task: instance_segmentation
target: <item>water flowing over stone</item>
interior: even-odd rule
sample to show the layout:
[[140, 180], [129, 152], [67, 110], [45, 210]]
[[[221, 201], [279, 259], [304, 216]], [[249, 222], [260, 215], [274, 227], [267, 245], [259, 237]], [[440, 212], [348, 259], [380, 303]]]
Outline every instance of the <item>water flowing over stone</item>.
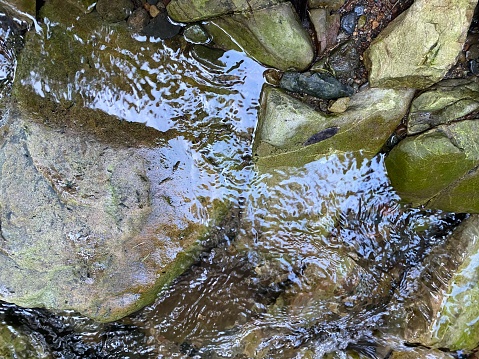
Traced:
[[372, 89], [357, 93], [351, 99], [345, 112], [338, 114], [323, 114], [313, 109], [300, 101], [289, 96], [281, 90], [265, 86], [262, 93], [260, 113], [253, 148], [257, 161], [258, 166], [262, 168], [271, 168], [285, 166], [300, 166], [326, 154], [346, 152], [350, 151], [359, 153], [366, 158], [371, 158], [379, 151], [406, 112], [413, 93], [409, 90], [396, 90]]
[[[181, 273], [194, 259], [199, 246], [198, 240], [205, 234], [205, 219], [201, 213], [194, 213], [194, 208], [198, 206], [190, 196], [194, 188], [181, 189], [188, 167], [186, 162], [177, 170], [153, 151], [107, 145], [90, 136], [67, 130], [38, 124], [29, 116], [12, 109], [3, 120], [3, 142], [0, 156], [1, 168], [0, 194], [2, 231], [0, 256], [1, 278], [1, 299], [28, 307], [45, 307], [55, 309], [74, 309], [99, 321], [111, 321], [122, 317], [140, 308], [152, 300], [157, 290]], [[86, 120], [94, 114], [86, 112], [76, 114]]]
[[435, 348], [440, 348], [472, 350], [479, 344], [478, 326], [479, 312], [477, 305], [477, 299], [479, 295], [479, 288], [478, 283], [479, 271], [477, 259], [479, 255], [479, 217], [475, 214], [462, 223], [444, 244], [432, 250], [428, 258], [414, 275], [416, 279], [408, 288], [411, 292], [404, 305], [407, 315], [407, 323], [403, 323], [405, 331], [405, 336], [408, 341]]
[[420, 89], [425, 88], [441, 80], [452, 65], [455, 63], [465, 41], [467, 32], [477, 1], [469, 0], [456, 1], [452, 0], [418, 0], [408, 9], [390, 23], [371, 44], [365, 54], [365, 63], [369, 71], [369, 79], [371, 86], [397, 88], [407, 87]]

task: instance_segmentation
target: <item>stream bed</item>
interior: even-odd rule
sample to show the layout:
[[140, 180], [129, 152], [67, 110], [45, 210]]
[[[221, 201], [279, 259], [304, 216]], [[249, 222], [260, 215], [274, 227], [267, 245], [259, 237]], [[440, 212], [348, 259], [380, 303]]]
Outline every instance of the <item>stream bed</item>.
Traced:
[[[400, 335], [404, 297], [410, 294], [408, 285], [421, 271], [422, 261], [434, 246], [440, 245], [465, 216], [403, 206], [389, 183], [384, 164], [384, 154], [359, 162], [355, 156], [345, 154], [328, 156], [301, 167], [258, 173], [252, 160], [252, 144], [265, 68], [240, 52], [211, 50], [180, 40], [156, 41], [139, 36], [132, 39], [142, 51], [134, 52], [108, 45], [118, 33], [107, 27], [95, 37], [85, 38], [80, 29], [76, 37], [78, 44], [92, 49], [83, 72], [76, 72], [72, 83], [59, 83], [48, 77], [46, 61], [55, 57], [55, 22], [44, 19], [32, 35], [42, 52], [29, 54], [33, 59], [28, 74], [22, 69], [22, 85], [41, 98], [47, 97], [53, 101], [103, 111], [124, 121], [142, 123], [149, 130], [166, 134], [163, 141], [146, 147], [158, 161], [152, 166], [165, 166], [180, 174], [180, 186], [189, 193], [188, 213], [194, 221], [207, 221], [208, 206], [217, 200], [230, 208], [228, 220], [190, 268], [159, 293], [154, 303], [127, 317], [112, 323], [101, 324], [70, 311], [54, 313], [41, 309], [28, 309], [5, 303], [0, 304], [0, 338], [15, 337], [16, 358], [339, 358], [387, 358], [391, 351], [405, 347]], [[0, 33], [0, 83], [2, 100], [8, 100], [16, 69], [16, 41], [23, 41], [23, 29], [19, 26], [15, 40], [7, 25]]]

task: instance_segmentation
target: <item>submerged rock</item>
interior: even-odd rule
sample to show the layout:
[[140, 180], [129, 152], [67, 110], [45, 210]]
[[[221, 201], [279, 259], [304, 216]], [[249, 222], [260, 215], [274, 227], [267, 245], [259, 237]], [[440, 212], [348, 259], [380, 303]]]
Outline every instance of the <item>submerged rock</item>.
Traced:
[[435, 349], [424, 348], [418, 347], [414, 347], [406, 349], [399, 351], [393, 351], [388, 358], [391, 359], [453, 359], [456, 357], [452, 354], [448, 353]]
[[360, 92], [351, 97], [346, 111], [338, 114], [325, 114], [318, 112], [300, 101], [289, 96], [281, 90], [265, 86], [262, 93], [260, 111], [253, 149], [257, 165], [263, 168], [274, 168], [284, 166], [301, 166], [327, 154], [351, 151], [360, 154], [364, 158], [370, 158], [377, 154], [406, 112], [413, 94], [412, 90], [398, 90], [372, 89]]
[[[186, 269], [196, 258], [210, 226], [225, 207], [212, 192], [218, 190], [210, 186], [205, 190], [203, 180], [216, 184], [216, 172], [204, 164], [200, 175], [191, 175], [202, 155], [192, 158], [191, 142], [168, 131], [160, 132], [142, 124], [123, 121], [90, 107], [115, 111], [118, 104], [122, 104], [121, 110], [136, 113], [123, 102], [104, 95], [109, 91], [132, 100], [140, 87], [133, 76], [140, 76], [135, 60], [139, 66], [151, 66], [151, 58], [160, 48], [148, 46], [129, 37], [126, 23], [116, 25], [113, 34], [96, 13], [85, 14], [63, 1], [49, 1], [43, 6], [41, 14], [49, 19], [48, 42], [44, 38], [46, 32], [29, 32], [26, 46], [19, 59], [12, 97], [22, 110], [12, 105], [1, 121], [2, 143], [0, 151], [0, 213], [2, 231], [0, 239], [0, 299], [26, 307], [43, 307], [54, 310], [71, 309], [102, 322], [113, 321], [129, 314], [152, 302], [158, 292]], [[74, 34], [66, 28], [75, 28]]]
[[351, 96], [354, 91], [351, 87], [343, 84], [337, 80], [337, 79], [330, 75], [322, 73], [308, 73], [286, 72], [283, 76], [280, 82], [280, 87], [293, 92], [300, 93], [304, 93], [323, 99], [334, 99]]
[[0, 357], [3, 359], [18, 359], [16, 358], [25, 359], [29, 358], [44, 359], [50, 359], [54, 356], [45, 348], [47, 347], [40, 336], [32, 335], [32, 333], [26, 334], [21, 331], [3, 323], [0, 323]]
[[118, 22], [125, 20], [129, 16], [130, 16], [134, 9], [134, 6], [131, 0], [119, 0], [115, 1], [107, 0], [98, 0], [96, 6], [96, 10], [105, 21], [113, 23]]
[[469, 0], [454, 1], [450, 0], [418, 0], [413, 3], [411, 7], [401, 14], [387, 26], [371, 44], [365, 53], [365, 63], [369, 71], [369, 81], [372, 87], [381, 87], [400, 88], [405, 87], [423, 89], [441, 80], [449, 69], [455, 63], [464, 43], [477, 1]]
[[464, 221], [448, 239], [445, 244], [433, 249], [424, 263], [413, 284], [408, 286], [409, 292], [404, 304], [406, 313], [407, 322], [403, 323], [405, 330], [405, 337], [409, 342], [416, 343], [435, 348], [447, 348], [451, 350], [474, 350], [479, 344], [479, 311], [476, 300], [479, 296], [479, 268], [477, 260], [479, 253], [479, 217], [475, 215]]
[[428, 130], [433, 127], [455, 121], [479, 109], [479, 81], [475, 78], [473, 79], [445, 80], [432, 87], [420, 95], [412, 102], [407, 124], [408, 135], [413, 135]]
[[476, 191], [479, 180], [478, 166], [479, 162], [479, 140], [475, 134], [479, 132], [479, 120], [466, 120], [437, 127], [419, 135], [408, 137], [399, 143], [389, 154], [386, 160], [386, 166], [393, 186], [404, 202], [409, 203], [415, 206], [424, 205], [430, 208], [459, 213], [470, 212], [475, 213], [479, 212], [479, 203], [476, 199]]
[[150, 21], [142, 30], [142, 34], [156, 38], [165, 39], [169, 39], [179, 34], [182, 28], [182, 26], [170, 22], [168, 16], [166, 12], [162, 12], [152, 19]]
[[211, 20], [212, 24], [223, 30], [224, 36], [231, 37], [237, 45], [251, 57], [263, 64], [283, 70], [293, 69], [303, 70], [309, 66], [314, 56], [314, 50], [309, 35], [301, 25], [293, 7], [291, 3], [287, 2], [254, 11], [248, 11], [221, 17]]

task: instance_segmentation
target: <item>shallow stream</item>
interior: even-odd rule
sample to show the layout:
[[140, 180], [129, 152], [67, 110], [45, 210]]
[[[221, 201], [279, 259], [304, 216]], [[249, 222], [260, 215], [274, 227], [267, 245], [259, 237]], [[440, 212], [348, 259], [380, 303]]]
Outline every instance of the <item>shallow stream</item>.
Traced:
[[[127, 121], [141, 122], [149, 127], [168, 134], [167, 139], [150, 150], [170, 166], [184, 172], [184, 186], [191, 191], [191, 217], [206, 221], [202, 208], [216, 199], [228, 204], [233, 214], [219, 243], [205, 251], [196, 264], [159, 295], [155, 303], [120, 321], [108, 324], [95, 323], [74, 313], [50, 313], [41, 309], [23, 309], [4, 302], [0, 307], [0, 330], [17, 336], [23, 350], [17, 358], [323, 358], [328, 352], [338, 358], [347, 358], [354, 351], [365, 357], [386, 358], [389, 350], [403, 345], [397, 334], [402, 324], [397, 319], [408, 277], [419, 270], [421, 261], [433, 245], [440, 243], [461, 218], [454, 215], [403, 207], [389, 184], [383, 163], [384, 155], [359, 163], [350, 155], [329, 156], [300, 168], [290, 168], [270, 173], [258, 173], [252, 161], [251, 147], [265, 68], [237, 51], [218, 52], [189, 44], [182, 39], [161, 42], [139, 37], [134, 38], [141, 50], [136, 53], [108, 46], [116, 31], [108, 28], [96, 37], [87, 39], [78, 34], [78, 43], [94, 49], [85, 64], [85, 72], [76, 72], [73, 83], [52, 83], [43, 71], [45, 61], [54, 57], [49, 42], [55, 23], [45, 19], [36, 34], [44, 51], [23, 84], [42, 96], [48, 95], [58, 101], [69, 101], [103, 111]], [[4, 39], [0, 56], [0, 80], [7, 89], [14, 75], [15, 52], [5, 29], [0, 35]], [[102, 77], [92, 78], [87, 68], [95, 68]], [[315, 296], [320, 286], [322, 295]]]

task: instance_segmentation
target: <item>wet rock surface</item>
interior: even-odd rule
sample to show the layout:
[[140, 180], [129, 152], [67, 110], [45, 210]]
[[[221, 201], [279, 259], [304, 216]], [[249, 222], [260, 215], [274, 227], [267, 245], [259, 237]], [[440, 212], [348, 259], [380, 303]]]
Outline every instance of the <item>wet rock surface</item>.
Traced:
[[313, 61], [314, 51], [310, 38], [299, 22], [291, 4], [287, 2], [256, 11], [249, 11], [213, 19], [211, 22], [232, 38], [234, 42], [250, 56], [263, 64], [283, 70], [293, 69], [304, 70]]
[[282, 88], [293, 92], [304, 93], [323, 99], [336, 99], [342, 97], [347, 97], [352, 95], [354, 91], [351, 87], [344, 85], [331, 75], [318, 73], [300, 73], [286, 72], [281, 79], [279, 86]]
[[327, 154], [346, 152], [356, 152], [367, 158], [375, 155], [380, 149], [388, 137], [387, 133], [393, 132], [406, 112], [413, 92], [406, 90], [401, 91], [395, 90], [371, 89], [355, 94], [351, 99], [345, 112], [337, 114], [328, 115], [317, 111], [298, 100], [291, 97], [282, 91], [267, 86], [263, 88], [259, 118], [253, 150], [257, 160], [258, 166], [268, 168], [287, 166], [300, 166], [304, 164]]
[[477, 277], [479, 273], [476, 259], [478, 255], [479, 231], [479, 218], [475, 215], [464, 221], [456, 231], [448, 238], [446, 242], [433, 250], [420, 268], [412, 275], [416, 278], [407, 289], [409, 296], [405, 301], [404, 307], [406, 313], [407, 322], [403, 323], [405, 332], [405, 337], [409, 342], [422, 344], [426, 346], [435, 348], [464, 349], [474, 349], [479, 343], [476, 326], [476, 320], [478, 316], [476, 301], [478, 294]]

